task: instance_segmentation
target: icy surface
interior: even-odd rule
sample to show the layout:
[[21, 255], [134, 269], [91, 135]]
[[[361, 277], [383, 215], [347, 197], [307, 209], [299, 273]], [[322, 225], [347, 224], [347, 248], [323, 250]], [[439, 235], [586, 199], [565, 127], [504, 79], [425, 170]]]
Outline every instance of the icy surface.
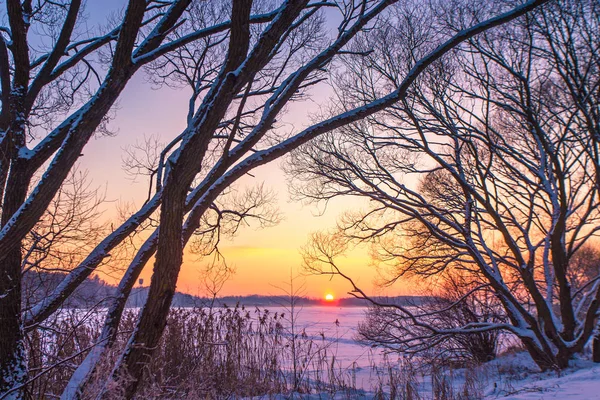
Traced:
[[[354, 383], [357, 388], [370, 390], [373, 382], [372, 366], [380, 364], [383, 358], [381, 351], [360, 345], [354, 340], [359, 322], [364, 319], [367, 308], [363, 307], [339, 307], [333, 306], [314, 306], [297, 308], [295, 312], [296, 318], [295, 325], [297, 334], [306, 333], [307, 337], [318, 343], [324, 343], [327, 348], [329, 354], [334, 356], [338, 368], [354, 376]], [[283, 307], [264, 307], [270, 311], [285, 314], [285, 318], [289, 324], [290, 310]]]
[[[600, 400], [600, 364], [595, 364], [585, 358], [572, 361], [569, 368], [559, 374], [553, 371], [540, 373], [528, 354], [522, 353], [506, 354], [493, 361], [471, 371], [459, 369], [446, 372], [450, 377], [451, 384], [455, 393], [461, 393], [467, 373], [475, 374], [480, 395], [475, 398], [524, 400], [537, 399], [551, 399]], [[358, 324], [364, 320], [367, 307], [308, 306], [295, 309], [295, 334], [311, 339], [321, 347], [326, 347], [329, 356], [334, 356], [336, 368], [358, 390], [350, 394], [342, 393], [331, 396], [331, 393], [313, 393], [309, 395], [296, 393], [292, 397], [290, 393], [266, 398], [287, 399], [292, 398], [305, 399], [332, 398], [337, 399], [358, 398], [371, 398], [375, 396], [374, 390], [380, 381], [373, 367], [382, 367], [385, 363], [383, 355], [379, 349], [361, 346], [354, 340]], [[432, 380], [430, 375], [419, 373], [416, 377], [416, 386], [421, 399], [432, 399]], [[284, 307], [260, 307], [261, 315], [266, 308], [271, 313], [284, 314], [283, 323], [286, 331], [285, 335], [289, 336], [291, 309]], [[389, 356], [388, 361], [395, 369], [399, 368], [398, 356]], [[250, 312], [254, 306], [245, 306]], [[387, 391], [389, 387], [384, 385], [383, 390]], [[502, 351], [509, 350], [505, 345]]]

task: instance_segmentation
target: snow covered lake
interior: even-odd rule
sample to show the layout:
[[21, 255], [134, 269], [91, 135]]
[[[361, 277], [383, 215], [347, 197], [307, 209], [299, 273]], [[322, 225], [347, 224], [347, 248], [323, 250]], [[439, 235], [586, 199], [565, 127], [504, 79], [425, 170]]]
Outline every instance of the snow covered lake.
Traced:
[[[588, 361], [576, 360], [568, 370], [560, 374], [554, 372], [538, 373], [534, 364], [526, 353], [503, 356], [487, 365], [482, 366], [477, 374], [482, 391], [482, 398], [491, 399], [529, 400], [536, 399], [577, 399], [600, 400], [600, 367]], [[369, 398], [376, 382], [372, 366], [384, 364], [383, 355], [380, 349], [363, 346], [354, 340], [359, 323], [365, 319], [366, 307], [307, 306], [296, 310], [297, 316], [296, 325], [298, 333], [304, 330], [309, 337], [316, 341], [326, 341], [339, 366], [355, 376], [354, 380], [355, 387], [367, 391], [361, 398]], [[419, 387], [426, 398], [430, 398], [431, 388], [430, 377], [419, 376]], [[464, 381], [464, 371], [455, 371], [453, 385], [459, 390]], [[263, 307], [271, 312], [284, 313], [288, 319], [289, 310], [282, 307]], [[518, 377], [499, 372], [504, 370], [519, 371]], [[399, 359], [397, 355], [390, 355], [390, 361]]]
[[[370, 367], [371, 357], [380, 352], [374, 352], [371, 348], [359, 345], [355, 340], [358, 324], [364, 320], [367, 307], [308, 306], [295, 309], [296, 319], [296, 331], [301, 334], [303, 329], [312, 340], [319, 341], [324, 340], [330, 344], [329, 349], [345, 367], [351, 367], [354, 363], [356, 367]], [[289, 310], [284, 307], [263, 307], [271, 312], [283, 313], [286, 315], [285, 319], [289, 321]]]
[[[373, 365], [382, 365], [383, 353], [378, 349], [361, 345], [355, 340], [359, 323], [365, 319], [366, 307], [341, 307], [333, 305], [326, 305], [322, 306], [312, 306], [296, 307], [295, 312], [295, 333], [299, 335], [306, 334], [306, 338], [327, 349], [328, 355], [334, 360], [336, 368], [347, 376], [351, 376], [352, 384], [357, 388], [368, 390], [372, 389], [373, 381]], [[284, 320], [290, 325], [290, 310], [285, 307], [260, 307], [261, 311], [265, 309], [271, 312], [285, 315]], [[289, 331], [289, 325], [284, 328]]]

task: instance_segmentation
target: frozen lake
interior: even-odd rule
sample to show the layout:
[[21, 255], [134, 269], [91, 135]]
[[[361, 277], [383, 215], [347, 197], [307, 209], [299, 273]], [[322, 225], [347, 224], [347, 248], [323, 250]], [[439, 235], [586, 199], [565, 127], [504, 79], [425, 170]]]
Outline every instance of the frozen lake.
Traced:
[[[310, 363], [306, 370], [312, 378], [316, 370], [323, 372], [320, 379], [327, 381], [328, 372], [333, 364], [337, 376], [342, 376], [344, 380], [359, 389], [370, 390], [374, 384], [373, 367], [382, 365], [383, 355], [379, 349], [360, 345], [355, 339], [359, 323], [364, 320], [368, 307], [342, 307], [334, 305], [325, 305], [321, 306], [297, 306], [294, 311], [295, 317], [295, 333], [302, 345], [312, 341], [313, 345], [310, 350], [310, 355], [314, 356], [315, 361], [325, 349], [328, 358], [325, 363]], [[282, 338], [291, 339], [290, 319], [291, 311], [288, 307], [278, 306], [259, 306], [245, 305], [249, 315], [256, 322], [263, 315], [266, 309], [270, 315], [276, 314], [285, 316], [277, 319], [283, 327]], [[88, 310], [71, 310], [71, 312], [95, 325], [102, 324], [104, 315], [103, 310], [99, 313], [88, 314]], [[285, 356], [280, 360], [285, 369], [291, 370], [291, 352], [286, 351]], [[302, 356], [306, 355], [305, 347], [297, 353]], [[219, 306], [215, 306], [212, 312], [218, 314]], [[139, 312], [139, 308], [133, 308], [129, 311]]]
[[[369, 389], [372, 384], [371, 370], [373, 365], [379, 365], [382, 360], [383, 356], [380, 350], [360, 345], [355, 339], [359, 323], [365, 319], [366, 307], [340, 307], [332, 305], [324, 306], [309, 306], [299, 307], [295, 309], [296, 319], [296, 331], [299, 335], [304, 331], [308, 337], [316, 343], [321, 343], [327, 347], [328, 354], [335, 356], [336, 366], [354, 376], [355, 384], [357, 388]], [[285, 319], [289, 322], [289, 310], [284, 307], [262, 307], [270, 312], [285, 313]]]

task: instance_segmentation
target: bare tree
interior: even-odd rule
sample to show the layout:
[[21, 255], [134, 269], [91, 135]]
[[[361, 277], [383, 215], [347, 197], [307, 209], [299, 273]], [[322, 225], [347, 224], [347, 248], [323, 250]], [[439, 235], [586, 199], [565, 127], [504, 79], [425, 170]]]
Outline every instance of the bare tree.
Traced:
[[[399, 311], [434, 335], [505, 330], [518, 336], [541, 369], [566, 367], [571, 356], [581, 351], [594, 331], [600, 302], [600, 285], [596, 277], [586, 278], [585, 288], [574, 294], [572, 271], [579, 267], [574, 258], [578, 250], [597, 235], [599, 218], [597, 145], [599, 92], [598, 55], [600, 9], [595, 1], [561, 1], [541, 8], [519, 20], [473, 38], [422, 75], [405, 100], [364, 121], [318, 139], [293, 155], [290, 166], [296, 177], [310, 184], [298, 187], [301, 194], [320, 201], [347, 194], [371, 198], [372, 209], [347, 216], [341, 229], [348, 238], [376, 244], [378, 254], [394, 268], [393, 281], [406, 273], [433, 275], [458, 264], [484, 277], [506, 311], [510, 323], [468, 323], [460, 328], [440, 329], [406, 308]], [[399, 84], [399, 77], [430, 44], [425, 38], [439, 31], [427, 16], [409, 9], [397, 15], [390, 26], [367, 38], [356, 51], [373, 46], [378, 49], [366, 58], [347, 57], [348, 74], [338, 80], [340, 96], [347, 105], [355, 106], [378, 97], [381, 91]], [[459, 27], [482, 10], [469, 13], [447, 11], [437, 21]]]
[[[22, 387], [27, 378], [22, 342], [24, 329], [21, 319], [21, 243], [44, 215], [80, 156], [84, 147], [95, 132], [102, 131], [112, 106], [127, 83], [136, 71], [168, 52], [190, 42], [229, 29], [228, 22], [189, 32], [186, 36], [163, 43], [178, 24], [191, 1], [160, 2], [137, 0], [130, 1], [121, 20], [99, 34], [86, 30], [83, 18], [82, 2], [78, 0], [57, 2], [12, 0], [6, 2], [6, 19], [8, 26], [1, 27], [0, 54], [0, 80], [2, 108], [0, 112], [0, 193], [2, 208], [0, 239], [0, 318], [2, 322], [0, 330], [0, 393], [14, 387]], [[90, 268], [75, 282], [80, 284], [126, 233], [126, 228], [105, 242], [103, 252], [97, 252]], [[261, 15], [257, 21], [267, 21], [273, 16]], [[41, 315], [47, 317], [51, 311], [44, 307]], [[37, 183], [33, 181], [35, 175], [41, 177]]]
[[[212, 211], [223, 221], [222, 195], [235, 181], [254, 168], [275, 159], [319, 135], [378, 112], [404, 98], [409, 87], [428, 66], [463, 41], [524, 14], [546, 1], [532, 0], [479, 21], [457, 33], [449, 32], [442, 44], [425, 55], [385, 97], [325, 119], [298, 133], [287, 133], [277, 127], [276, 122], [290, 102], [308, 94], [311, 87], [327, 78], [326, 67], [347, 51], [354, 38], [362, 31], [366, 34], [394, 1], [318, 2], [295, 0], [276, 5], [264, 5], [245, 0], [205, 5], [183, 0], [173, 2], [130, 0], [122, 20], [108, 34], [73, 43], [71, 38], [79, 13], [79, 1], [63, 5], [52, 1], [40, 5], [57, 9], [51, 21], [61, 27], [55, 46], [35, 62], [30, 60], [27, 30], [35, 13], [30, 2], [8, 1], [9, 27], [2, 30], [4, 47], [0, 48], [2, 67], [2, 140], [4, 196], [0, 243], [2, 320], [9, 321], [0, 328], [3, 339], [0, 355], [2, 366], [0, 390], [16, 398], [28, 382], [22, 349], [22, 335], [51, 315], [84, 279], [124, 240], [146, 220], [158, 214], [158, 226], [135, 254], [119, 285], [117, 297], [109, 309], [100, 343], [107, 343], [118, 327], [123, 305], [143, 266], [156, 255], [149, 295], [133, 333], [101, 396], [111, 398], [115, 379], [126, 397], [133, 397], [153, 350], [163, 331], [181, 265], [183, 249], [195, 232], [201, 232]], [[56, 290], [21, 316], [20, 295], [21, 242], [44, 214], [92, 134], [99, 128], [128, 80], [143, 65], [160, 84], [183, 84], [192, 89], [186, 129], [160, 151], [156, 166], [141, 163], [153, 178], [151, 194], [142, 207], [108, 235], [74, 268]], [[83, 77], [96, 66], [86, 58], [104, 46], [108, 52], [98, 56], [99, 62], [108, 58], [110, 66], [105, 74], [89, 74], [100, 79], [87, 98], [71, 105], [62, 121], [55, 109], [45, 115], [57, 116], [56, 127], [37, 142], [26, 142], [26, 128], [40, 88], [57, 89], [51, 84], [70, 68], [81, 65]], [[101, 345], [93, 358], [85, 361], [74, 373], [62, 397], [79, 397], [103, 350]], [[342, 16], [337, 31], [325, 40], [321, 39], [324, 7]], [[32, 173], [44, 168], [41, 181], [27, 195]], [[245, 201], [240, 203], [241, 209], [227, 208], [238, 215], [229, 221], [243, 221]], [[63, 97], [50, 90], [48, 97]], [[9, 49], [13, 57], [3, 56]]]
[[104, 196], [98, 188], [92, 188], [88, 173], [75, 166], [72, 172], [66, 179], [47, 209], [45, 213], [23, 241], [23, 254], [22, 269], [24, 273], [32, 269], [41, 269], [48, 271], [68, 272], [81, 261], [81, 255], [86, 251], [90, 251], [100, 240], [105, 233], [106, 226], [100, 221], [100, 214], [99, 207], [104, 201]]
[[[124, 383], [127, 396], [132, 394], [143, 373], [143, 367], [162, 331], [181, 262], [180, 235], [185, 244], [198, 225], [198, 221], [222, 190], [248, 171], [280, 156], [318, 135], [359, 119], [391, 104], [403, 97], [411, 81], [435, 59], [465, 38], [464, 32], [454, 37], [431, 53], [421, 64], [407, 75], [404, 85], [389, 94], [387, 98], [320, 122], [291, 137], [277, 139], [267, 135], [276, 117], [299, 90], [321, 79], [321, 71], [353, 37], [389, 4], [383, 3], [365, 3], [363, 11], [348, 5], [341, 6], [347, 13], [337, 36], [311, 58], [290, 71], [276, 90], [267, 90], [265, 104], [258, 109], [261, 116], [249, 132], [236, 139], [247, 97], [254, 94], [249, 86], [260, 70], [269, 66], [269, 62], [282, 62], [286, 72], [289, 63], [288, 58], [268, 58], [272, 48], [285, 50], [277, 40], [297, 37], [289, 35], [302, 25], [297, 23], [286, 25], [270, 24], [252, 49], [248, 44], [249, 36], [240, 31], [240, 44], [234, 47], [249, 48], [247, 55], [232, 54], [234, 35], [232, 30], [224, 66], [206, 94], [183, 135], [178, 149], [170, 156], [162, 185], [160, 231], [147, 242], [150, 255], [156, 248], [156, 259], [150, 293], [136, 330], [120, 363], [113, 372], [113, 378]], [[211, 137], [204, 137], [201, 133], [216, 130], [222, 124], [231, 101], [236, 100], [239, 92], [242, 97], [231, 121], [228, 136], [215, 135], [226, 144], [217, 148], [219, 156], [211, 169], [202, 170], [203, 166], [190, 162], [202, 154], [210, 161]], [[281, 10], [282, 19], [308, 21], [313, 14], [311, 6], [305, 14], [298, 4], [289, 4]], [[467, 36], [515, 17], [516, 9], [471, 28]], [[186, 191], [199, 172], [204, 179], [185, 197]], [[522, 13], [536, 5], [532, 3], [518, 8]], [[237, 77], [233, 83], [227, 68], [233, 68]], [[189, 210], [185, 222], [182, 215]], [[173, 185], [178, 188], [169, 188], [169, 181]], [[240, 21], [240, 29], [246, 29]], [[207, 125], [197, 125], [200, 121]]]

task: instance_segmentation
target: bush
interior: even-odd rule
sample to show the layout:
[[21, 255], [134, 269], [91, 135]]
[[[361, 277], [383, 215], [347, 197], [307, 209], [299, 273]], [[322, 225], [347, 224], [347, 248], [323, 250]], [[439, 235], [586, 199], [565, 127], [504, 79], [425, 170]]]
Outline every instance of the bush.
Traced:
[[378, 304], [370, 307], [365, 321], [359, 325], [357, 339], [367, 345], [378, 346], [409, 355], [415, 355], [439, 363], [462, 367], [472, 364], [479, 364], [493, 360], [497, 354], [500, 331], [494, 330], [471, 331], [468, 327], [481, 323], [499, 323], [504, 321], [505, 317], [495, 297], [484, 288], [478, 289], [477, 284], [460, 275], [451, 275], [444, 278], [437, 295], [420, 304], [413, 304], [407, 307], [397, 307], [392, 304], [386, 305]]

